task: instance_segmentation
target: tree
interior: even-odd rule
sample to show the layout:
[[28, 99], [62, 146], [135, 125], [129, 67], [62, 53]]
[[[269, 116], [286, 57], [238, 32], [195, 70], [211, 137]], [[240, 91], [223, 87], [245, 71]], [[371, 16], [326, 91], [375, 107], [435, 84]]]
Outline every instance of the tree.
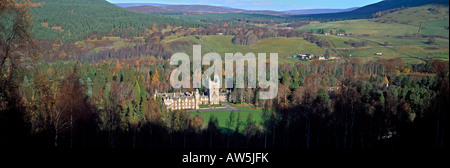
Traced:
[[384, 47], [385, 45], [385, 47], [389, 45], [389, 41], [385, 41], [383, 45]]
[[153, 76], [151, 82], [152, 85], [158, 83], [159, 81], [159, 74], [158, 69], [155, 69], [154, 74], [153, 72]]
[[212, 148], [213, 143], [213, 139], [214, 135], [218, 132], [218, 125], [219, 125], [217, 117], [212, 114], [211, 113], [210, 118], [208, 124], [209, 140], [209, 147]]
[[226, 123], [227, 129], [228, 127], [227, 142], [227, 148], [229, 148], [229, 144], [230, 136], [232, 133], [232, 129], [231, 129], [234, 124], [236, 120], [236, 118], [235, 120], [236, 116], [235, 111], [231, 111], [228, 119]]
[[330, 109], [330, 102], [329, 97], [325, 90], [322, 88], [320, 88], [318, 94], [318, 101], [319, 103], [317, 104], [321, 106], [321, 109], [319, 110], [323, 111], [328, 110], [329, 107]]
[[[0, 4], [0, 66], [0, 70], [3, 70], [4, 66], [6, 60], [12, 57], [15, 52], [26, 47], [34, 46], [34, 44], [32, 43], [30, 31], [32, 24], [30, 9], [32, 3], [28, 0], [16, 1], [18, 0], [9, 0], [7, 1], [1, 1]], [[0, 72], [0, 76], [4, 73]]]
[[23, 77], [19, 70], [25, 67], [20, 63], [23, 56], [28, 55], [33, 59], [37, 57], [34, 52], [36, 47], [31, 38], [30, 30], [32, 26], [31, 13], [30, 8], [34, 5], [28, 0], [2, 0], [0, 3], [0, 83], [0, 132], [2, 132], [2, 137], [0, 140], [0, 144], [6, 144], [9, 146], [16, 144], [21, 145], [20, 143], [24, 140], [22, 136], [26, 136], [27, 124], [28, 121], [23, 118], [27, 116], [24, 106], [23, 108], [23, 100], [18, 89]]
[[58, 138], [59, 134], [69, 131], [70, 133], [70, 148], [73, 144], [73, 135], [78, 124], [81, 126], [86, 125], [92, 114], [91, 113], [89, 108], [90, 106], [86, 101], [85, 88], [81, 82], [78, 73], [78, 67], [66, 71], [65, 79], [62, 81], [57, 93], [55, 104], [55, 109], [51, 113], [51, 121], [54, 127], [55, 133], [55, 147], [59, 146], [58, 145]]
[[324, 30], [322, 29], [318, 29], [318, 34], [324, 34]]
[[158, 29], [155, 22], [152, 27], [152, 33], [154, 33], [158, 32]]
[[435, 44], [435, 37], [433, 36], [429, 36], [427, 43], [431, 45]]
[[326, 50], [324, 55], [325, 59], [329, 59], [330, 57], [330, 55], [329, 50]]

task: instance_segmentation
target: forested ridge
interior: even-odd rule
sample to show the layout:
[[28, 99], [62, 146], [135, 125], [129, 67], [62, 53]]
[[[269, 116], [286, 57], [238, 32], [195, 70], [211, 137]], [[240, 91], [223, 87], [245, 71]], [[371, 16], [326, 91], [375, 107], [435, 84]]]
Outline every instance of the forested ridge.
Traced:
[[306, 15], [292, 16], [298, 18], [312, 19], [335, 20], [358, 19], [365, 19], [369, 18], [374, 14], [381, 11], [385, 11], [390, 9], [408, 7], [413, 7], [430, 4], [449, 5], [449, 1], [445, 0], [383, 0], [383, 1], [365, 6], [352, 11], [346, 12], [337, 13], [329, 14], [318, 14]]
[[114, 5], [104, 0], [37, 0], [36, 3], [42, 3], [41, 7], [32, 8], [32, 13], [34, 16], [34, 24], [32, 32], [35, 39], [47, 39], [54, 40], [58, 42], [73, 42], [85, 39], [93, 34], [116, 36], [123, 34], [131, 34], [135, 36], [139, 36], [148, 28], [155, 24], [159, 26], [164, 25], [168, 25], [198, 27], [203, 24], [185, 19], [176, 19], [163, 16], [158, 16], [150, 14], [143, 14], [121, 8]]

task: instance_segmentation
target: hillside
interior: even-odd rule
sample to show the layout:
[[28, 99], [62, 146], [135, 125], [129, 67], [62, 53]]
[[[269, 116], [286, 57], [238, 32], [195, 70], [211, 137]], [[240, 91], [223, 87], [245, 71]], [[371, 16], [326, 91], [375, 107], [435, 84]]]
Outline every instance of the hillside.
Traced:
[[[324, 30], [325, 32], [332, 31], [335, 35], [338, 30], [344, 30], [348, 34], [358, 35], [383, 36], [399, 36], [412, 35], [418, 33], [419, 26], [407, 24], [395, 23], [384, 23], [376, 22], [373, 20], [360, 19], [358, 20], [349, 20], [343, 21], [329, 22], [317, 24], [311, 24], [300, 29], [300, 30], [317, 32], [320, 30]], [[449, 25], [448, 24], [448, 20], [446, 21], [440, 20], [442, 21], [436, 21], [426, 22], [423, 24], [421, 34], [424, 35], [430, 35], [448, 37], [449, 33], [448, 29], [445, 29], [445, 24]]]
[[159, 25], [164, 24], [183, 25], [195, 27], [201, 24], [185, 20], [138, 13], [118, 7], [104, 0], [36, 0], [36, 2], [44, 2], [43, 7], [33, 8], [34, 22], [34, 27], [32, 31], [34, 38], [39, 39], [48, 39], [53, 40], [58, 39], [58, 42], [69, 41], [78, 41], [92, 34], [107, 35], [112, 35], [131, 34], [137, 36], [141, 34], [146, 28], [151, 28], [154, 24]]
[[167, 4], [163, 4], [151, 3], [114, 3], [114, 5], [124, 8], [139, 6], [168, 6]]
[[296, 16], [298, 17], [309, 18], [324, 19], [328, 20], [333, 19], [331, 20], [340, 19], [353, 19], [368, 18], [373, 14], [380, 11], [383, 11], [396, 8], [405, 7], [413, 7], [431, 4], [439, 4], [448, 6], [450, 1], [446, 0], [383, 0], [383, 1], [362, 7], [352, 11], [348, 12], [344, 12], [332, 14], [322, 14], [310, 15], [306, 15]]
[[423, 26], [428, 27], [434, 27], [436, 26], [444, 30], [444, 26], [449, 26], [449, 7], [441, 5], [424, 5], [426, 6], [414, 7], [395, 12], [387, 14], [381, 17], [374, 19], [378, 22], [385, 23], [398, 23], [419, 26], [422, 21]]
[[295, 10], [283, 11], [283, 12], [295, 15], [299, 15], [314, 14], [319, 14], [332, 13], [347, 12], [355, 10], [359, 8], [360, 7], [353, 7], [355, 8], [341, 9], [313, 9]]

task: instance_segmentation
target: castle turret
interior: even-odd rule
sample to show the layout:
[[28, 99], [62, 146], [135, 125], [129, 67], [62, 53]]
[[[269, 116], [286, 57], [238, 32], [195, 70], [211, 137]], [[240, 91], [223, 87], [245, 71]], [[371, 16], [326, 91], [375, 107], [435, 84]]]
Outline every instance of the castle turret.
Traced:
[[155, 88], [154, 99], [155, 101], [158, 93], [158, 90], [156, 89]]
[[197, 88], [195, 94], [194, 92], [195, 103], [194, 101], [195, 105], [195, 109], [199, 109], [200, 99], [200, 94], [198, 89]]
[[220, 76], [216, 75], [214, 77], [214, 81], [209, 81], [208, 84], [208, 93], [210, 104], [219, 104], [219, 91], [221, 83], [221, 81]]

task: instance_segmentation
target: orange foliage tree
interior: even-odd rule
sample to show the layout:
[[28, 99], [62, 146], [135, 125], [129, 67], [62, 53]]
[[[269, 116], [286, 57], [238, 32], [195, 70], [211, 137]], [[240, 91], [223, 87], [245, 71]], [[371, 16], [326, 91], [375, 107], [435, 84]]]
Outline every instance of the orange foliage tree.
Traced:
[[31, 27], [33, 23], [30, 8], [42, 5], [40, 4], [33, 3], [29, 0], [2, 0], [0, 3], [0, 69], [2, 69], [7, 59], [12, 58], [13, 54], [17, 51], [24, 48], [29, 47], [35, 47], [34, 43], [32, 43], [30, 31]]
[[151, 83], [152, 85], [157, 83], [158, 81], [159, 83], [159, 73], [157, 69], [154, 71], [154, 75], [153, 75]]

